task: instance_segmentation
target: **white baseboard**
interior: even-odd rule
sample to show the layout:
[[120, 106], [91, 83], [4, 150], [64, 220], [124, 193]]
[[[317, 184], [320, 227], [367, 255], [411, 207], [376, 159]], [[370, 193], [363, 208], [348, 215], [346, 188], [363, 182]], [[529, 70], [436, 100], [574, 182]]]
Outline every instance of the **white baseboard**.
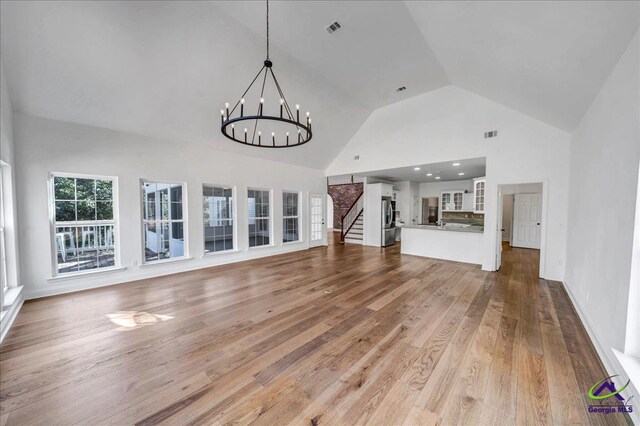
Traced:
[[[603, 364], [608, 375], [625, 374], [625, 370], [616, 356], [613, 348], [607, 348], [603, 346], [594, 329], [586, 316], [583, 312], [575, 297], [566, 283], [562, 280], [561, 282], [572, 303], [595, 349]], [[627, 388], [629, 394], [634, 395], [634, 411], [628, 414], [636, 426], [640, 424], [640, 395], [633, 382]]]
[[24, 295], [24, 291], [19, 291], [15, 299], [8, 308], [1, 321], [0, 322], [0, 343], [3, 341], [15, 319], [17, 316], [19, 311], [23, 304], [25, 299]]

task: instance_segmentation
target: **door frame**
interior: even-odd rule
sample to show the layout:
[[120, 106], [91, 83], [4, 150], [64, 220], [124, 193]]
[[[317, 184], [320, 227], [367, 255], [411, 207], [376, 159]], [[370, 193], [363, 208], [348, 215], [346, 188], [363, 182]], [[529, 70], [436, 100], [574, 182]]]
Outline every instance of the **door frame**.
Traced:
[[[548, 204], [548, 179], [531, 179], [531, 180], [516, 182], [502, 182], [498, 184], [497, 190], [503, 193], [503, 187], [513, 185], [536, 184], [542, 184], [541, 203], [541, 213], [540, 217], [541, 221], [540, 252], [539, 273], [539, 277], [545, 278], [546, 274], [546, 252], [547, 230]], [[495, 250], [497, 249], [497, 244], [494, 240], [493, 263], [494, 271], [498, 269], [496, 267], [497, 254]], [[495, 204], [498, 209], [503, 209], [502, 204], [498, 205], [498, 200], [495, 200]], [[497, 234], [497, 228], [492, 234], [492, 238], [496, 238]], [[502, 223], [498, 224], [496, 220], [496, 225], [501, 227]], [[497, 219], [497, 214], [498, 210], [496, 210], [495, 218]]]
[[[500, 269], [502, 260], [502, 236], [503, 228], [502, 230], [503, 208], [503, 193], [502, 186], [498, 185], [497, 193], [498, 205], [501, 206], [497, 209], [496, 228], [496, 238], [495, 261], [495, 270], [497, 271]], [[485, 185], [486, 188], [486, 182]]]
[[[326, 226], [327, 218], [326, 219], [327, 212], [327, 208], [326, 204], [327, 200], [327, 193], [323, 193], [309, 192], [308, 197], [308, 234], [309, 248], [323, 246], [327, 246], [327, 230]], [[320, 198], [322, 203], [321, 209], [322, 215], [322, 239], [316, 242], [312, 241], [312, 222], [313, 218], [312, 211], [312, 206], [311, 201], [314, 196]]]

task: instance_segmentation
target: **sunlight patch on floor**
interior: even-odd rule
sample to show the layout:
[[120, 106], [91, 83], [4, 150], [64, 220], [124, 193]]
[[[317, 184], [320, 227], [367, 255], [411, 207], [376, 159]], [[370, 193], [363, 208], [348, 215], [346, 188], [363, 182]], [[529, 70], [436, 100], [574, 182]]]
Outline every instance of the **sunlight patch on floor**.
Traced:
[[154, 314], [142, 311], [118, 311], [111, 314], [107, 314], [107, 316], [112, 323], [126, 329], [133, 329], [147, 326], [170, 320], [174, 318], [174, 316]]

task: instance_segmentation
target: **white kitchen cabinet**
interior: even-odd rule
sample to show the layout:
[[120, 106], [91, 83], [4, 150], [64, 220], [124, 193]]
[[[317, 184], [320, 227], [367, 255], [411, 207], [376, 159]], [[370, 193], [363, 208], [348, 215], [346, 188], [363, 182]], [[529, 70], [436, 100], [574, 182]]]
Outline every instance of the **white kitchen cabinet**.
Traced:
[[484, 213], [485, 209], [485, 202], [486, 182], [486, 178], [482, 177], [483, 178], [474, 178], [474, 202], [473, 209], [474, 213]]
[[454, 190], [452, 191], [442, 191], [440, 198], [440, 208], [442, 212], [451, 211], [463, 211], [464, 190]]

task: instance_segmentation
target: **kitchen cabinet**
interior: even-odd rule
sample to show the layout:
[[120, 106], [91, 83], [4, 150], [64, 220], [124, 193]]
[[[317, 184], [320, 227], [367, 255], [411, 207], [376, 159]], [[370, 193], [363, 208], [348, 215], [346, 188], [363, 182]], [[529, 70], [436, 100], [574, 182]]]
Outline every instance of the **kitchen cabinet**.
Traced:
[[485, 201], [486, 181], [486, 177], [480, 178], [474, 178], [474, 202], [473, 209], [474, 213], [484, 213], [485, 209]]
[[451, 211], [463, 211], [464, 190], [454, 190], [452, 191], [442, 191], [440, 198], [440, 207], [442, 212]]

